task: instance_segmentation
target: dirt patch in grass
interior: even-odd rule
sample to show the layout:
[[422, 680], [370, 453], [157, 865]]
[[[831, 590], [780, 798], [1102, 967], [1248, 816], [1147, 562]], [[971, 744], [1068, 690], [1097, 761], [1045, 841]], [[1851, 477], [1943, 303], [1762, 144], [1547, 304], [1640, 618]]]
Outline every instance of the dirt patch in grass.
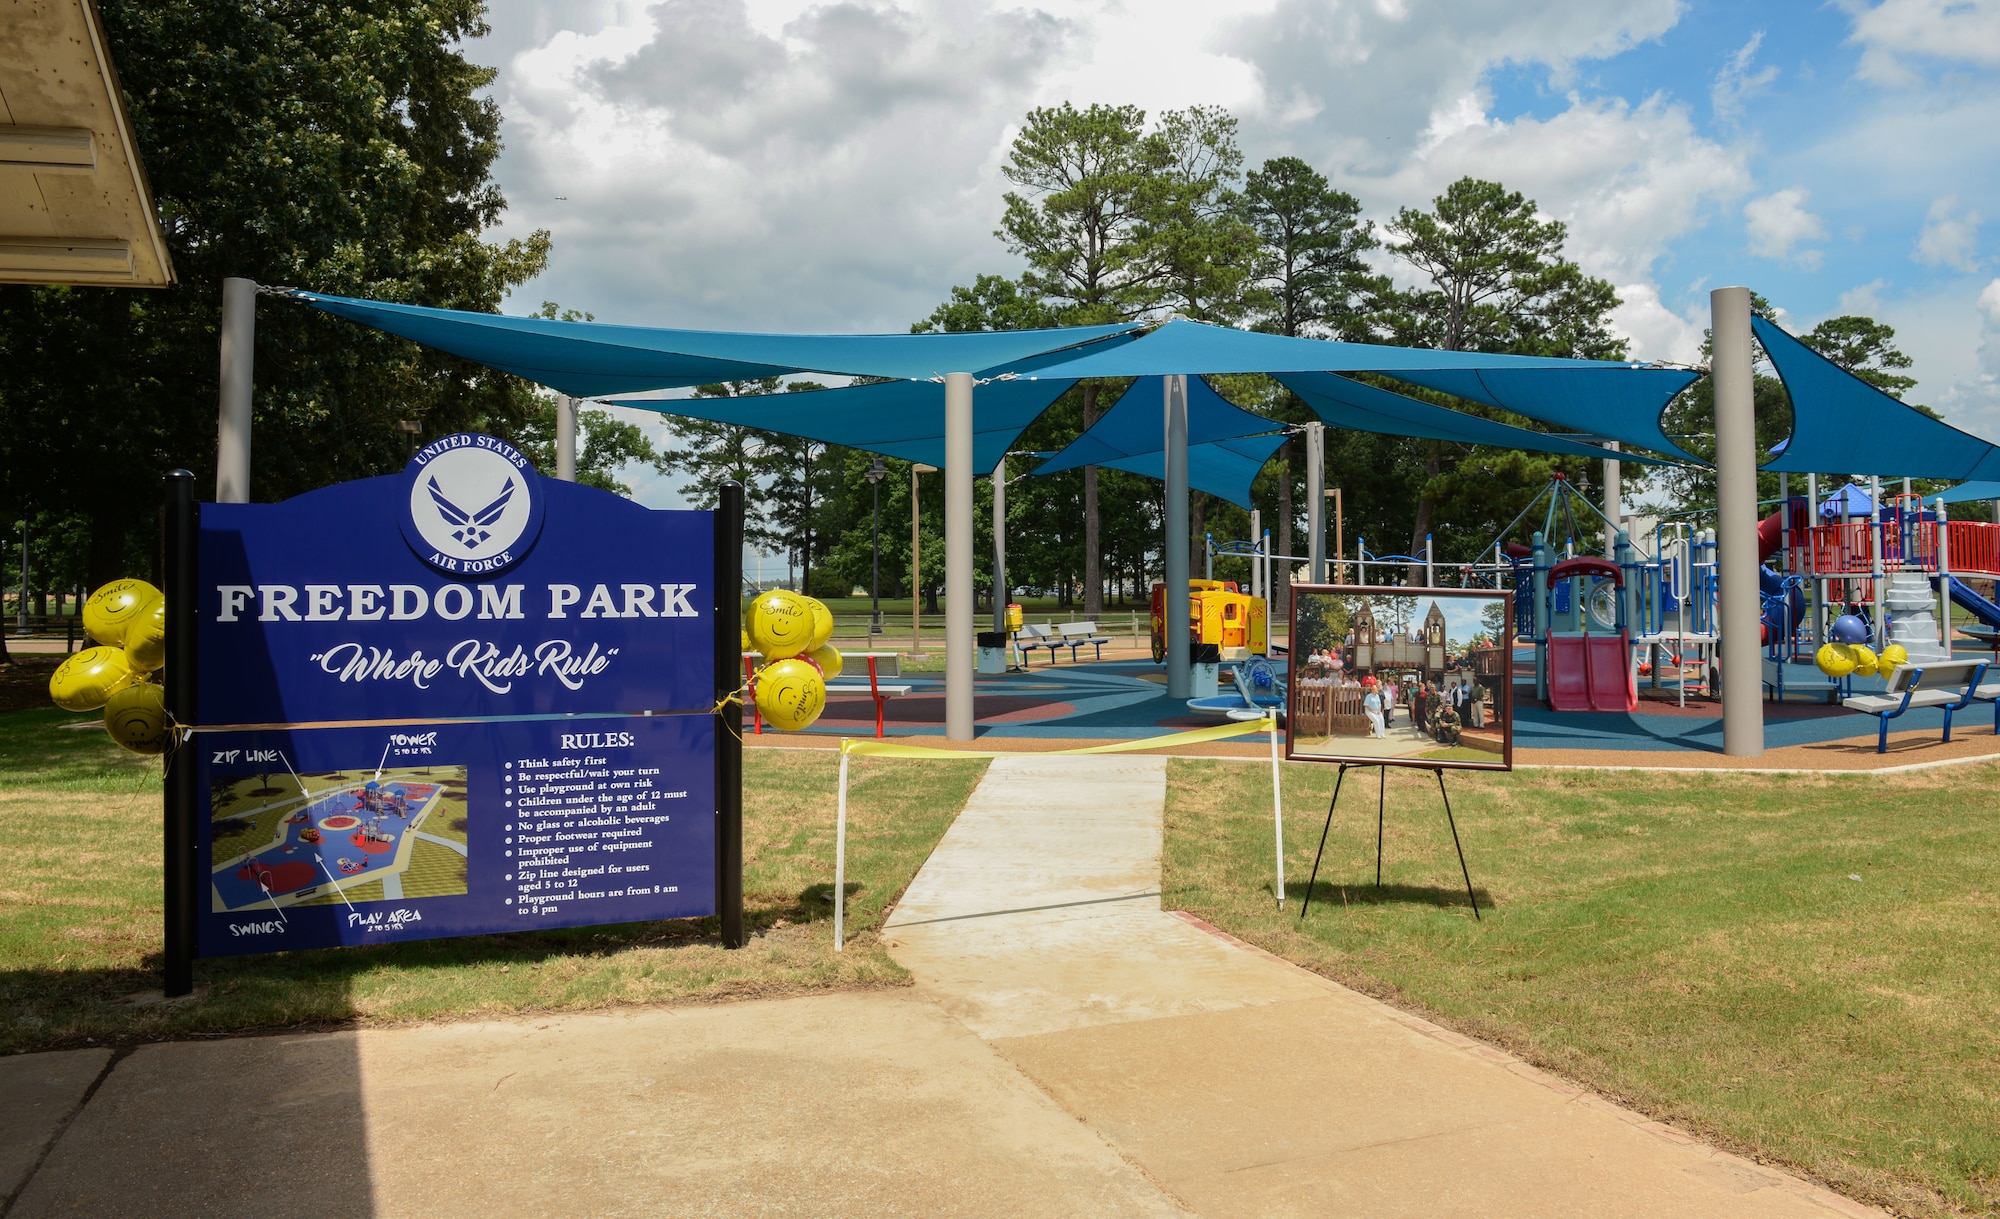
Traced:
[[1377, 777], [1350, 775], [1327, 842], [1307, 921], [1298, 919], [1334, 780], [1331, 767], [1286, 767], [1287, 906], [1274, 907], [1269, 770], [1239, 764], [1176, 760], [1170, 765], [1163, 901], [1345, 984], [1408, 1007], [1726, 1145], [1784, 1164], [1851, 1194], [1914, 1214], [2000, 1214], [2000, 818], [1993, 798], [2000, 766], [1968, 766], [1888, 777], [1546, 772], [1449, 776], [1451, 798], [1484, 919], [1473, 920], [1434, 779], [1421, 771], [1388, 775], [1383, 888], [1374, 888]]

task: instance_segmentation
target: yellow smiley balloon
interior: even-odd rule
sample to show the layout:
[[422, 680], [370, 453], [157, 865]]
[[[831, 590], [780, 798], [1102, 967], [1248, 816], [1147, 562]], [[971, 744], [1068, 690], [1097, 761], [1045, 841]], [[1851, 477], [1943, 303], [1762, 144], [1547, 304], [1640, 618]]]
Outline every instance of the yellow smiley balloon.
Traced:
[[102, 586], [86, 600], [82, 615], [85, 632], [99, 644], [122, 647], [127, 627], [152, 600], [161, 596], [160, 591], [145, 581], [133, 579], [120, 579]]
[[811, 613], [813, 626], [810, 645], [805, 651], [814, 652], [829, 643], [834, 627], [834, 621], [829, 609], [816, 598], [802, 597]]
[[844, 667], [844, 659], [839, 651], [828, 643], [815, 649], [808, 656], [818, 666], [825, 680], [833, 680], [840, 675]]
[[1828, 643], [1818, 650], [1815, 659], [1820, 670], [1830, 677], [1838, 678], [1846, 676], [1854, 672], [1858, 659], [1849, 645], [1838, 643]]
[[66, 710], [79, 712], [96, 710], [104, 706], [113, 692], [137, 680], [128, 663], [124, 649], [111, 646], [99, 646], [85, 649], [69, 657], [56, 670], [50, 680], [50, 695], [56, 705]]
[[164, 596], [153, 598], [126, 626], [124, 642], [128, 665], [136, 672], [150, 673], [164, 666], [166, 639], [165, 604]]
[[1848, 645], [1855, 659], [1854, 673], [1863, 676], [1871, 676], [1877, 673], [1880, 659], [1869, 646], [1858, 644]]
[[797, 656], [812, 649], [813, 616], [805, 599], [790, 591], [774, 590], [760, 595], [752, 602], [748, 629], [752, 646], [768, 660], [773, 661]]
[[825, 684], [819, 672], [803, 660], [792, 657], [772, 663], [758, 673], [755, 690], [755, 701], [764, 721], [782, 731], [800, 731], [816, 721], [825, 706]]
[[140, 682], [116, 690], [106, 703], [104, 720], [107, 731], [117, 743], [132, 751], [144, 754], [163, 753], [169, 744], [168, 718], [164, 706], [164, 688], [156, 683]]
[[1877, 658], [1878, 670], [1884, 673], [1891, 672], [1894, 668], [1909, 664], [1909, 658], [1905, 648], [1902, 644], [1891, 643], [1883, 648]]

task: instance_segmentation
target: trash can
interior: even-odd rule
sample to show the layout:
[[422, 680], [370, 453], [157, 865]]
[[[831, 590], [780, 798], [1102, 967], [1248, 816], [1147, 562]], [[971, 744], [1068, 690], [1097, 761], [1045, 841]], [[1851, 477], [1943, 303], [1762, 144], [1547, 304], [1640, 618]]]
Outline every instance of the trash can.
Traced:
[[1214, 697], [1219, 693], [1220, 646], [1212, 643], [1199, 643], [1192, 645], [1192, 696], [1196, 698]]
[[1010, 603], [1006, 606], [1004, 622], [1008, 632], [1018, 632], [1023, 628], [1024, 622], [1023, 607], [1017, 603]]
[[1007, 649], [1008, 637], [1006, 632], [988, 632], [977, 633], [977, 673], [984, 675], [1001, 675], [1007, 671]]

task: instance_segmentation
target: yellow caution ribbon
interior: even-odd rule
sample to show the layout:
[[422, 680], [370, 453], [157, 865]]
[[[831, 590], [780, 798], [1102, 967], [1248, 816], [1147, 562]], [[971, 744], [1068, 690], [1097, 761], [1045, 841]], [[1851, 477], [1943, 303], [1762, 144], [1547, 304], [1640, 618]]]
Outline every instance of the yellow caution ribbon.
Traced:
[[1108, 754], [1172, 748], [1273, 730], [1273, 720], [1268, 716], [1264, 719], [1226, 723], [1212, 727], [1141, 739], [1121, 741], [1095, 746], [1043, 751], [993, 751], [938, 748], [877, 739], [843, 739], [840, 752], [853, 755], [912, 758], [995, 758], [1025, 755], [1052, 756]]

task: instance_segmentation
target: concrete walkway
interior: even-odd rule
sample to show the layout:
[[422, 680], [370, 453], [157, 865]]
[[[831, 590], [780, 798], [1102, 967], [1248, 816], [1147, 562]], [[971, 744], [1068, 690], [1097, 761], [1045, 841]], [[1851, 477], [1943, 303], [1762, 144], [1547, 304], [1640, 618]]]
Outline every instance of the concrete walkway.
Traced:
[[997, 760], [888, 923], [890, 949], [934, 998], [1183, 1204], [1205, 1217], [1364, 1213], [1389, 1216], [1811, 1216], [1880, 1214], [1816, 1187], [1712, 1148], [1551, 1078], [1493, 1049], [1442, 1030], [1161, 910], [1158, 892], [1166, 761], [1023, 756]]

